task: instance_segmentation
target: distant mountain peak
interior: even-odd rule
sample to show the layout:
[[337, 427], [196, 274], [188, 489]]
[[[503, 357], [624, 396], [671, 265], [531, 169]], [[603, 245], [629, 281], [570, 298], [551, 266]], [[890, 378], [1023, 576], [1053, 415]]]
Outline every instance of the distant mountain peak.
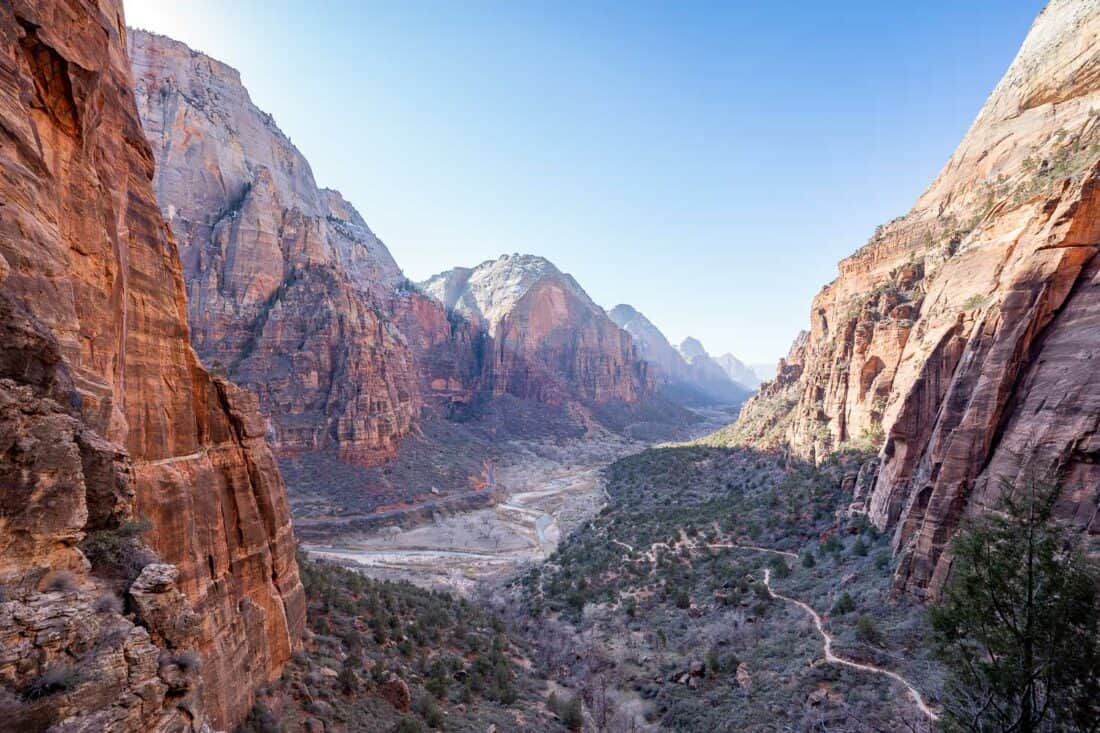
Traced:
[[697, 358], [710, 356], [703, 345], [698, 339], [689, 336], [681, 341], [677, 348], [683, 357], [690, 362]]
[[437, 274], [420, 284], [423, 291], [449, 308], [473, 320], [484, 321], [489, 329], [514, 308], [516, 304], [538, 284], [550, 281], [556, 282], [588, 306], [598, 308], [588, 295], [572, 276], [562, 272], [548, 259], [535, 255], [514, 253], [502, 255], [494, 260], [486, 260], [473, 268], [459, 267]]

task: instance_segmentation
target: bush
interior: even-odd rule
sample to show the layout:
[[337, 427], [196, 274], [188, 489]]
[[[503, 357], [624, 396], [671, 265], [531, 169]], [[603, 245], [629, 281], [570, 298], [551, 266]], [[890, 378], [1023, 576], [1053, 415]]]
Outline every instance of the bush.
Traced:
[[844, 592], [837, 600], [834, 604], [830, 613], [833, 615], [844, 615], [853, 612], [856, 608], [856, 604], [850, 593]]
[[406, 716], [401, 719], [393, 729], [394, 733], [423, 733], [423, 728], [417, 720]]
[[803, 567], [808, 569], [815, 567], [816, 563], [812, 553], [806, 550], [802, 555], [801, 563]]
[[108, 613], [121, 614], [124, 609], [124, 605], [121, 599], [115, 593], [106, 593], [98, 598], [95, 603], [93, 608], [97, 613], [108, 614]]
[[258, 701], [251, 710], [245, 720], [238, 727], [235, 733], [282, 733], [282, 726], [270, 709]]
[[182, 671], [186, 673], [201, 670], [202, 661], [200, 655], [196, 652], [192, 650], [185, 650], [173, 655], [172, 662]]
[[874, 566], [876, 570], [882, 571], [888, 569], [891, 561], [890, 553], [886, 552], [881, 552], [876, 555], [874, 561]]
[[55, 571], [46, 576], [44, 587], [45, 592], [63, 592], [68, 593], [77, 590], [77, 584], [74, 576], [69, 571]]
[[876, 645], [881, 643], [882, 636], [872, 617], [868, 615], [861, 615], [858, 620], [856, 626], [856, 634], [858, 639], [863, 642]]
[[419, 698], [416, 707], [416, 711], [424, 720], [429, 727], [435, 729], [442, 729], [444, 726], [444, 715], [435, 700], [431, 695], [424, 695]]
[[581, 731], [584, 722], [583, 706], [579, 696], [572, 697], [569, 701], [564, 704], [558, 701], [556, 697], [551, 696], [551, 701], [554, 705], [553, 711], [558, 717], [561, 722], [571, 731]]
[[59, 692], [63, 692], [71, 689], [79, 683], [81, 677], [76, 669], [66, 664], [56, 664], [49, 667], [38, 677], [30, 683], [24, 692], [24, 696], [29, 699], [39, 699]]
[[142, 539], [142, 535], [152, 529], [152, 524], [147, 518], [138, 520], [129, 520], [116, 528], [97, 530], [88, 533], [80, 547], [94, 569], [101, 568], [120, 576], [127, 582], [132, 582], [137, 577], [144, 566], [157, 561], [156, 556]]
[[786, 561], [779, 557], [775, 557], [769, 562], [773, 573], [778, 579], [784, 579], [790, 576], [791, 572], [791, 568], [787, 565]]

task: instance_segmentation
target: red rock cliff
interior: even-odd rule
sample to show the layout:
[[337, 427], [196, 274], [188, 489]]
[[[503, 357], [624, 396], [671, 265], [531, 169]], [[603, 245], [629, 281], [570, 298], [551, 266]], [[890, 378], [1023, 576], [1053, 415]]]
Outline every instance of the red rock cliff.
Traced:
[[1054, 0], [1037, 18], [1018, 55], [939, 176], [907, 215], [879, 228], [868, 244], [840, 264], [840, 276], [814, 298], [809, 335], [780, 366], [780, 376], [744, 409], [736, 440], [785, 445], [809, 459], [849, 443], [878, 448], [881, 467], [857, 498], [879, 527], [892, 529], [900, 562], [897, 585], [919, 594], [939, 588], [950, 568], [949, 540], [963, 517], [985, 511], [997, 502], [1005, 481], [1018, 483], [1030, 475], [1056, 478], [1063, 487], [1059, 513], [1092, 537], [1100, 533], [1097, 520], [1100, 399], [1100, 262], [1096, 256], [1100, 234], [1100, 6], [1095, 0]]
[[[97, 634], [86, 595], [97, 585], [75, 545], [87, 531], [110, 530], [132, 516], [147, 517], [153, 525], [146, 538], [166, 565], [150, 565], [128, 592], [146, 623], [128, 632], [134, 640], [56, 710], [82, 719], [80, 730], [180, 729], [181, 724], [232, 727], [251, 708], [253, 687], [279, 674], [303, 629], [304, 607], [285, 492], [253, 403], [230, 384], [206, 373], [189, 345], [185, 295], [179, 255], [153, 195], [154, 162], [135, 107], [121, 6], [115, 0], [52, 2], [16, 0], [0, 4], [0, 236], [2, 323], [6, 333], [0, 388], [0, 476], [4, 476], [1, 575], [17, 589], [17, 599], [0, 606], [0, 628], [6, 636], [0, 678], [12, 685], [59, 659], [70, 659]], [[180, 708], [179, 691], [157, 662], [157, 644], [165, 648], [195, 647], [203, 659], [202, 692]], [[76, 576], [68, 586], [71, 597], [41, 593], [43, 574], [63, 569]], [[48, 618], [53, 608], [62, 609], [54, 637], [37, 634], [27, 618]], [[155, 620], [174, 614], [188, 618], [189, 636], [178, 635]], [[38, 647], [21, 649], [6, 642], [15, 639]], [[9, 607], [38, 609], [35, 616]]]
[[235, 70], [170, 38], [131, 30], [133, 66], [140, 116], [157, 158], [156, 190], [165, 215], [177, 236], [188, 292], [193, 344], [206, 364], [256, 392], [271, 425], [274, 445], [286, 454], [333, 447], [348, 459], [369, 464], [393, 455], [401, 438], [413, 429], [422, 407], [421, 384], [411, 348], [394, 324], [394, 300], [401, 299], [404, 277], [387, 250], [354, 209], [337, 192], [317, 187], [308, 163], [265, 113], [255, 107]]
[[492, 392], [558, 405], [573, 399], [597, 404], [618, 401], [632, 405], [653, 394], [654, 382], [630, 335], [619, 327], [594, 303], [571, 276], [564, 274], [543, 258], [527, 255], [506, 255], [473, 268], [458, 268], [433, 277], [422, 288], [453, 313], [479, 328], [488, 337], [483, 379]]

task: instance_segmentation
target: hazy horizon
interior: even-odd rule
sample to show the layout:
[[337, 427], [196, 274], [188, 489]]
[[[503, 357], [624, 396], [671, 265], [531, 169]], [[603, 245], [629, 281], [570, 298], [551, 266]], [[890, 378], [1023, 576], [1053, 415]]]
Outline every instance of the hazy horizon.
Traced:
[[869, 2], [816, 8], [612, 5], [332, 3], [319, 8], [303, 2], [221, 4], [207, 0], [169, 6], [155, 0], [128, 0], [128, 23], [170, 36], [237, 68], [256, 105], [270, 114], [310, 161], [318, 184], [338, 189], [357, 207], [412, 280], [513, 252], [542, 255], [570, 274], [606, 309], [625, 302], [647, 315], [674, 344], [693, 335], [714, 355], [731, 352], [747, 364], [774, 363], [808, 321], [810, 299], [836, 275], [836, 262], [861, 246], [877, 225], [906, 212], [948, 157], [1010, 61], [1042, 3], [1036, 0], [888, 7]]

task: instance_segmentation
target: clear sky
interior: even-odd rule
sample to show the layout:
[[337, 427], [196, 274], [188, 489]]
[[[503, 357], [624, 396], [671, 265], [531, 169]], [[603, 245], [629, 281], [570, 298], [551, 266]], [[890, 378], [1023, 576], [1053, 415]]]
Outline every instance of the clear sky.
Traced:
[[618, 2], [226, 0], [126, 0], [128, 23], [174, 37], [237, 68], [257, 105], [270, 113], [310, 161], [319, 184], [338, 189], [357, 207], [413, 280], [515, 251], [544, 255], [572, 274], [601, 306], [630, 302], [675, 341], [694, 335], [715, 355], [729, 350], [748, 362], [773, 362], [807, 323], [810, 300], [836, 273], [836, 262], [864, 243], [876, 225], [904, 213], [946, 160], [1013, 56], [1043, 2], [1036, 0], [665, 2]]

